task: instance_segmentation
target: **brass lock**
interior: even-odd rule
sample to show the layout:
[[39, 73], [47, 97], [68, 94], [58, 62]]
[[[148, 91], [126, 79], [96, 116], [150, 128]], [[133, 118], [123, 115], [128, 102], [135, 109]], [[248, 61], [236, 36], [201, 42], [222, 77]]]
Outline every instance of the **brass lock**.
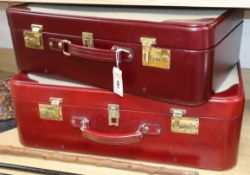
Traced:
[[62, 121], [63, 119], [62, 114], [62, 110], [61, 106], [62, 100], [61, 98], [56, 98], [52, 97], [48, 100], [50, 100], [50, 104], [39, 104], [39, 108], [40, 118], [46, 120], [55, 120]]
[[41, 49], [45, 48], [43, 46], [42, 35], [42, 31], [43, 27], [42, 25], [32, 24], [31, 27], [31, 31], [23, 31], [23, 32], [25, 47], [30, 48], [37, 49]]
[[82, 40], [83, 46], [88, 47], [94, 47], [93, 38], [93, 33], [86, 32], [82, 32]]
[[120, 114], [119, 105], [115, 104], [109, 104], [108, 107], [108, 125], [111, 126], [117, 126], [117, 127], [119, 126], [119, 122]]
[[172, 116], [171, 121], [171, 131], [175, 133], [192, 134], [197, 135], [199, 132], [199, 119], [197, 118], [184, 117], [184, 114], [186, 114], [186, 110], [180, 109], [171, 109]]
[[142, 44], [142, 65], [145, 66], [160, 68], [165, 69], [170, 69], [170, 62], [171, 54], [170, 50], [157, 47], [155, 47], [151, 46], [156, 44], [156, 38], [152, 38], [142, 37], [141, 36], [140, 41]]

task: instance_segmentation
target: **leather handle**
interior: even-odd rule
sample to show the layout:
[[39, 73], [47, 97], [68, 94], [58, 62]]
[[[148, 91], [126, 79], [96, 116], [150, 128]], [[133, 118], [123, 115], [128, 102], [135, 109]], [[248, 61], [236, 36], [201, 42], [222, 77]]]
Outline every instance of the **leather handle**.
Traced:
[[[119, 54], [122, 52], [126, 53], [121, 55], [119, 55], [119, 64], [121, 62], [131, 62], [134, 56], [133, 51], [133, 50], [129, 48], [125, 48], [117, 46], [114, 46], [110, 49], [104, 49], [92, 47], [87, 47], [79, 45], [73, 44], [71, 41], [67, 40], [60, 40], [51, 38], [49, 43], [54, 43], [50, 47], [51, 49], [56, 50], [62, 51], [65, 56], [75, 56], [81, 58], [98, 61], [107, 62], [111, 62], [116, 63], [117, 59], [117, 53], [119, 50]], [[56, 45], [58, 48], [54, 49]]]
[[83, 137], [87, 139], [91, 140], [95, 142], [104, 144], [109, 145], [122, 145], [133, 144], [138, 143], [143, 139], [144, 135], [159, 135], [161, 132], [161, 128], [159, 124], [155, 124], [145, 123], [141, 124], [136, 131], [128, 133], [120, 134], [103, 133], [98, 131], [92, 130], [90, 127], [90, 120], [85, 117], [73, 117], [71, 121], [73, 126], [78, 128], [81, 124], [80, 128]]
[[136, 131], [134, 133], [118, 134], [112, 134], [102, 133], [97, 131], [91, 130], [89, 124], [89, 120], [85, 118], [85, 119], [82, 120], [82, 127], [80, 128], [83, 137], [96, 142], [109, 145], [121, 145], [132, 144], [137, 143], [141, 141], [143, 136], [143, 133], [140, 128]]

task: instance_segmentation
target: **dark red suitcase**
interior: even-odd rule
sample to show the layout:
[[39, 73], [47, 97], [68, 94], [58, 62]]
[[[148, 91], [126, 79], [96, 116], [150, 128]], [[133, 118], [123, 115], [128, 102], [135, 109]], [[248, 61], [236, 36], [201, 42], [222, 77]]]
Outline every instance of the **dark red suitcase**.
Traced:
[[216, 94], [206, 103], [197, 107], [191, 107], [176, 105], [125, 94], [124, 98], [119, 97], [110, 91], [97, 88], [85, 87], [78, 85], [68, 84], [68, 86], [60, 86], [61, 82], [56, 80], [56, 82], [44, 80], [34, 81], [34, 74], [31, 80], [26, 74], [22, 73], [15, 76], [11, 81], [12, 96], [14, 101], [19, 134], [21, 143], [27, 146], [52, 149], [66, 151], [70, 151], [141, 160], [158, 162], [217, 170], [230, 168], [236, 163], [244, 103], [244, 95], [240, 71], [238, 75], [236, 66], [231, 72], [220, 91]]
[[109, 89], [113, 89], [112, 74], [112, 69], [116, 64], [116, 55], [117, 47], [123, 47], [129, 54], [121, 51], [120, 68], [123, 73], [123, 83], [125, 92], [178, 104], [191, 105], [198, 105], [207, 101], [223, 80], [225, 72], [238, 62], [242, 23], [243, 10], [211, 9], [187, 9], [129, 7], [69, 6], [33, 4], [29, 5], [20, 5], [9, 8], [7, 12], [19, 69], [24, 72], [32, 72], [43, 73], [60, 76], [76, 80], [96, 86]]

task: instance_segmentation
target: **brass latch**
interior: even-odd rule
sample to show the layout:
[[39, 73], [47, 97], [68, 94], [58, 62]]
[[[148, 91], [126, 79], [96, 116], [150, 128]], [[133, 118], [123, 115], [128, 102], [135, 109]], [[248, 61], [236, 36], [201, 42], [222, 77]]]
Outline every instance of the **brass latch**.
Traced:
[[62, 100], [61, 98], [56, 98], [52, 97], [49, 99], [50, 103], [51, 104], [39, 104], [39, 109], [40, 117], [41, 119], [50, 120], [57, 120], [61, 121], [63, 120], [62, 115], [62, 110], [61, 106]]
[[82, 32], [82, 42], [84, 47], [94, 47], [93, 38], [93, 33], [86, 32]]
[[171, 121], [171, 131], [175, 133], [193, 134], [196, 135], [199, 133], [199, 119], [197, 118], [184, 117], [184, 114], [186, 114], [186, 110], [182, 109], [173, 109], [175, 108], [171, 109], [172, 116]]
[[32, 24], [31, 27], [31, 31], [23, 31], [24, 41], [26, 47], [28, 48], [39, 49], [43, 49], [42, 33], [43, 27], [42, 25]]
[[142, 64], [143, 66], [147, 66], [159, 68], [166, 69], [170, 69], [170, 56], [171, 58], [170, 50], [152, 46], [156, 44], [156, 38], [152, 38], [142, 37], [141, 36], [140, 41], [142, 44]]
[[119, 122], [120, 114], [119, 105], [115, 104], [109, 104], [108, 107], [108, 125], [111, 126], [117, 126], [117, 127], [119, 126]]

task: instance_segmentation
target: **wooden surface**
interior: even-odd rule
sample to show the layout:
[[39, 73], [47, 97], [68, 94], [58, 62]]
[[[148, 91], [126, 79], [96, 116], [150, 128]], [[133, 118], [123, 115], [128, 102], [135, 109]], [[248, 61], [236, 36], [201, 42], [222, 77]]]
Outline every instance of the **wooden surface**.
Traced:
[[18, 71], [16, 66], [15, 57], [13, 50], [14, 49], [1, 49], [0, 47], [0, 71], [9, 72], [16, 73]]
[[1, 1], [5, 1], [14, 2], [12, 1], [19, 2], [26, 2], [47, 3], [60, 3], [81, 4], [94, 4], [111, 5], [109, 4], [116, 5], [131, 5], [150, 6], [179, 6], [184, 7], [182, 6], [189, 7], [223, 7], [244, 8], [250, 8], [250, 1], [248, 0], [12, 0], [14, 1], [8, 0], [3, 0]]

